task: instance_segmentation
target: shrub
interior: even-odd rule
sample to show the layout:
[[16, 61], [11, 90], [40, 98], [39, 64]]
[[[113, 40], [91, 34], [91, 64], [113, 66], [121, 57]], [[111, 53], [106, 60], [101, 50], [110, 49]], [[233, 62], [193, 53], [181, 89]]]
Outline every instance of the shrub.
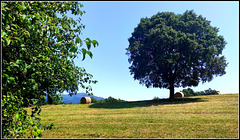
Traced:
[[202, 91], [195, 92], [190, 88], [186, 89], [183, 89], [182, 92], [183, 92], [185, 97], [194, 96], [209, 95], [216, 95], [214, 94], [218, 91], [214, 90], [213, 90], [210, 88], [206, 90]]
[[62, 101], [60, 101], [59, 104], [68, 104]]
[[42, 128], [43, 125], [40, 122], [41, 119], [35, 116], [36, 112], [38, 116], [41, 111], [40, 107], [37, 104], [33, 99], [33, 103], [34, 107], [32, 107], [31, 115], [29, 115], [27, 111], [24, 108], [20, 107], [23, 103], [23, 98], [21, 97], [14, 96], [10, 95], [13, 93], [9, 92], [8, 91], [7, 95], [3, 95], [2, 106], [3, 110], [2, 115], [3, 116], [2, 121], [2, 129], [3, 127], [2, 135], [6, 138], [38, 138], [42, 136], [43, 129]]
[[154, 97], [153, 100], [153, 101], [157, 101], [162, 100], [158, 97]]
[[214, 90], [213, 90], [210, 88], [204, 91], [205, 93], [203, 94], [208, 95], [213, 95], [218, 91]]
[[190, 88], [186, 89], [183, 89], [182, 91], [185, 97], [194, 96], [196, 95], [192, 89]]
[[110, 96], [104, 100], [100, 100], [97, 102], [102, 103], [108, 103], [121, 102], [126, 102], [126, 101], [119, 99], [121, 98], [117, 99], [114, 98]]
[[97, 103], [98, 102], [94, 97], [90, 97], [91, 99], [91, 103]]

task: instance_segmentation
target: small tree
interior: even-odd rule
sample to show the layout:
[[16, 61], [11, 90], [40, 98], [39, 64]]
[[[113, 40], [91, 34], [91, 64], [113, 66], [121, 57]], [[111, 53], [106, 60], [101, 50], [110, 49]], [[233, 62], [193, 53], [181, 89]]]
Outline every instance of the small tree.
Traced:
[[130, 73], [134, 75], [134, 79], [141, 81], [139, 82], [147, 87], [169, 88], [170, 92], [170, 99], [174, 99], [174, 88], [176, 87], [197, 86], [201, 80], [203, 83], [207, 81], [210, 82], [213, 78], [213, 76], [220, 76], [224, 75], [227, 64], [225, 57], [221, 55], [226, 43], [222, 35], [217, 35], [219, 29], [210, 25], [210, 22], [201, 16], [197, 16], [193, 11], [187, 11], [181, 15], [180, 14], [176, 15], [171, 12], [165, 12], [159, 13], [149, 18], [142, 18], [140, 22], [128, 40], [130, 45], [127, 49], [127, 54], [129, 57], [130, 69]]

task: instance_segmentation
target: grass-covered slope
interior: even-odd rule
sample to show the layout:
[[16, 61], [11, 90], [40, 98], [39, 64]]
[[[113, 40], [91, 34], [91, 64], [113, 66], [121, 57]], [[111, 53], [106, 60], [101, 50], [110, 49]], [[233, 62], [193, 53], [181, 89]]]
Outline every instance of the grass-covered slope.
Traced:
[[42, 138], [238, 138], [238, 123], [239, 111], [238, 113], [239, 103], [239, 94], [225, 94], [221, 95], [215, 95], [201, 96], [179, 99], [175, 101], [163, 100], [128, 102], [89, 104], [77, 104], [55, 105], [46, 105], [42, 107], [41, 118], [44, 124], [54, 123], [57, 128], [45, 131]]

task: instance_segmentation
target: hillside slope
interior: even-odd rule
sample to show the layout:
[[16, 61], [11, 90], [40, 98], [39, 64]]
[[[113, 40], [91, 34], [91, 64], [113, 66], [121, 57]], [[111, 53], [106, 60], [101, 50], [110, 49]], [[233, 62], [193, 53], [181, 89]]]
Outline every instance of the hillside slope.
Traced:
[[118, 103], [86, 104], [74, 104], [52, 105], [45, 105], [42, 107], [41, 120], [44, 124], [54, 123], [57, 128], [45, 131], [42, 138], [172, 138], [239, 138], [239, 118], [239, 94], [224, 94], [222, 95], [197, 96], [171, 102], [166, 100], [150, 101], [124, 102]]

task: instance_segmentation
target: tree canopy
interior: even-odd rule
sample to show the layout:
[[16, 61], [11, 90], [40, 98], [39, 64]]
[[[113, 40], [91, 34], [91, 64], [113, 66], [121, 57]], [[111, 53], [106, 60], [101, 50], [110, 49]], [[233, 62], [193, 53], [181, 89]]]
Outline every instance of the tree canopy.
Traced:
[[[76, 94], [80, 85], [80, 88], [86, 89], [87, 93], [91, 94], [92, 88], [87, 84], [95, 83], [98, 81], [92, 79], [92, 75], [86, 72], [84, 68], [75, 65], [74, 60], [81, 53], [84, 61], [86, 55], [92, 57], [93, 55], [90, 50], [92, 46], [96, 47], [98, 42], [89, 38], [84, 40], [80, 38], [81, 32], [85, 27], [81, 22], [81, 16], [86, 12], [79, 9], [84, 6], [77, 2], [3, 2], [1, 5], [2, 27], [1, 31], [2, 45], [2, 91], [3, 95], [2, 106], [3, 111], [2, 115], [3, 119], [3, 137], [19, 137], [31, 130], [26, 123], [30, 123], [33, 118], [35, 113], [39, 114], [41, 110], [39, 107], [45, 99], [46, 95], [57, 96], [57, 92], [67, 91], [71, 95]], [[30, 106], [30, 104], [37, 105], [33, 110], [31, 117], [27, 117], [27, 114], [22, 107]], [[40, 129], [36, 129], [34, 134], [32, 129], [31, 132], [31, 136], [39, 137], [41, 133]], [[21, 126], [15, 122], [17, 114], [17, 119], [22, 122]], [[77, 16], [77, 20], [68, 16], [70, 14], [73, 16]]]
[[150, 18], [141, 18], [141, 20], [129, 39], [129, 46], [126, 53], [129, 57], [130, 68], [130, 73], [133, 75], [135, 80], [139, 80], [140, 83], [148, 87], [168, 88], [170, 91], [170, 99], [174, 99], [174, 87], [197, 86], [201, 80], [203, 82], [210, 82], [214, 76], [221, 76], [225, 74], [225, 69], [227, 66], [226, 58], [221, 54], [226, 44], [223, 36], [217, 34], [219, 29], [210, 25], [210, 21], [200, 15], [201, 16], [197, 16], [192, 9], [192, 11], [187, 11], [182, 14], [175, 14], [172, 12], [160, 12]]

